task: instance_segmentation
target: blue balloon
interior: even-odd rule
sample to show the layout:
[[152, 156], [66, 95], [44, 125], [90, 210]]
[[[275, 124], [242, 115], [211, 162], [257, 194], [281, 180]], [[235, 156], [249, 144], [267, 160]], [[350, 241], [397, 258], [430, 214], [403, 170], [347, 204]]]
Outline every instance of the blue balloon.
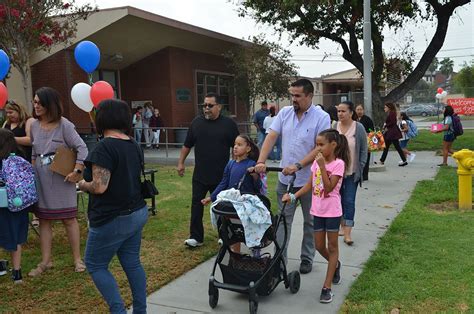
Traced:
[[94, 43], [90, 41], [81, 41], [76, 47], [74, 53], [75, 59], [79, 66], [86, 72], [90, 74], [96, 69], [100, 62], [100, 51], [98, 47]]
[[0, 49], [0, 80], [3, 80], [9, 71], [10, 67], [10, 61], [8, 55], [3, 51], [5, 50]]

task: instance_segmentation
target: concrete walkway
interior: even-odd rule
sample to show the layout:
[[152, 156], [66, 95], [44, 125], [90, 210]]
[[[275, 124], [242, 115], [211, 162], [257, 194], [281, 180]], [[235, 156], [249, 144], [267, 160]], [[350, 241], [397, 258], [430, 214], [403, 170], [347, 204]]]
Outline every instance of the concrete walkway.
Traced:
[[[297, 294], [290, 294], [282, 282], [270, 296], [259, 299], [258, 313], [336, 313], [342, 305], [351, 285], [362, 271], [364, 264], [376, 247], [379, 239], [385, 232], [392, 221], [402, 209], [418, 181], [433, 178], [437, 170], [436, 164], [441, 163], [441, 157], [435, 155], [431, 152], [418, 152], [414, 162], [405, 167], [398, 167], [398, 155], [391, 150], [386, 163], [387, 171], [383, 172], [370, 173], [369, 181], [364, 183], [363, 187], [358, 189], [355, 221], [356, 225], [353, 231], [354, 246], [350, 247], [344, 244], [340, 236], [340, 259], [343, 265], [341, 270], [342, 280], [341, 285], [333, 286], [334, 298], [331, 304], [319, 304], [319, 297], [326, 271], [326, 262], [316, 253], [312, 273], [301, 276], [301, 288]], [[149, 313], [248, 313], [248, 300], [246, 296], [220, 289], [219, 303], [215, 309], [211, 309], [208, 304], [208, 279], [214, 262], [212, 258], [150, 295], [147, 300]], [[302, 220], [301, 211], [297, 211], [293, 225], [293, 232], [289, 245], [289, 271], [299, 269], [299, 251], [302, 235]], [[449, 159], [450, 164], [454, 165], [453, 159]], [[381, 156], [379, 152], [375, 160]]]

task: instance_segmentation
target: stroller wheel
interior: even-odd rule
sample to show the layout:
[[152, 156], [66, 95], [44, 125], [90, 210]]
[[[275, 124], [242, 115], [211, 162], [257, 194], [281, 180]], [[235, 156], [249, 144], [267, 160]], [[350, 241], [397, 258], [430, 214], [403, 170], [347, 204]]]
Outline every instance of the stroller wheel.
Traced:
[[258, 302], [256, 301], [250, 300], [249, 303], [249, 310], [250, 314], [256, 314], [257, 312], [258, 306]]
[[217, 288], [213, 287], [209, 290], [209, 304], [211, 308], [215, 308], [217, 306], [219, 297], [219, 291]]
[[298, 292], [300, 287], [300, 274], [298, 271], [294, 271], [290, 273], [288, 277], [289, 277], [289, 284], [290, 292], [294, 294]]

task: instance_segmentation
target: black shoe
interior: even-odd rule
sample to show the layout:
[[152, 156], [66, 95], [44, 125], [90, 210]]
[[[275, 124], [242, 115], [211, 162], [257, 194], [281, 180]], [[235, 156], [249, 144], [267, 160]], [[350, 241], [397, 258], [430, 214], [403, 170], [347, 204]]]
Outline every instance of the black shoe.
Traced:
[[21, 269], [17, 270], [12, 270], [12, 279], [15, 284], [19, 284], [23, 282], [22, 279]]
[[401, 167], [408, 165], [408, 162], [406, 161], [404, 162], [402, 162], [397, 165]]
[[299, 273], [300, 272], [302, 274], [306, 274], [311, 272], [312, 270], [312, 263], [309, 261], [303, 260], [300, 265]]
[[0, 260], [0, 276], [2, 276], [7, 274], [8, 266], [8, 261], [6, 260]]
[[332, 292], [330, 288], [323, 288], [321, 292], [320, 298], [320, 302], [323, 303], [328, 303], [332, 302], [333, 293]]
[[337, 285], [338, 284], [341, 282], [341, 278], [340, 274], [341, 264], [339, 260], [334, 274], [334, 276], [332, 282], [332, 283]]

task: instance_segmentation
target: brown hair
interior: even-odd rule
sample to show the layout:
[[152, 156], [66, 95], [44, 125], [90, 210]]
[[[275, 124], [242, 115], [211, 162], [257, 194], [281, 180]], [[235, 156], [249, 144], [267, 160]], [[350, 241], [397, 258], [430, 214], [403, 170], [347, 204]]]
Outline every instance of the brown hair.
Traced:
[[236, 137], [239, 137], [245, 140], [247, 145], [250, 146], [251, 149], [249, 153], [248, 154], [248, 158], [252, 160], [257, 161], [259, 156], [259, 149], [258, 147], [248, 135], [239, 135]]
[[[62, 116], [63, 110], [62, 105], [61, 98], [59, 94], [55, 89], [48, 87], [40, 87], [34, 94], [38, 97], [40, 101], [40, 105], [46, 109], [47, 116], [50, 118], [50, 122], [55, 122], [60, 120]], [[38, 119], [39, 118], [33, 110], [33, 117]]]
[[[19, 120], [18, 124], [20, 128], [24, 127], [25, 124], [29, 117], [29, 116], [24, 106], [19, 104], [12, 100], [11, 100], [9, 101], [8, 101], [4, 109], [7, 110], [12, 110], [18, 112], [19, 116]], [[8, 123], [10, 123], [7, 118], [3, 127]]]
[[384, 105], [388, 107], [389, 109], [389, 111], [394, 112], [396, 112], [396, 108], [395, 104], [391, 103], [385, 103]]
[[0, 160], [6, 159], [11, 153], [17, 153], [19, 152], [17, 143], [16, 142], [14, 135], [10, 130], [1, 128], [0, 131]]

